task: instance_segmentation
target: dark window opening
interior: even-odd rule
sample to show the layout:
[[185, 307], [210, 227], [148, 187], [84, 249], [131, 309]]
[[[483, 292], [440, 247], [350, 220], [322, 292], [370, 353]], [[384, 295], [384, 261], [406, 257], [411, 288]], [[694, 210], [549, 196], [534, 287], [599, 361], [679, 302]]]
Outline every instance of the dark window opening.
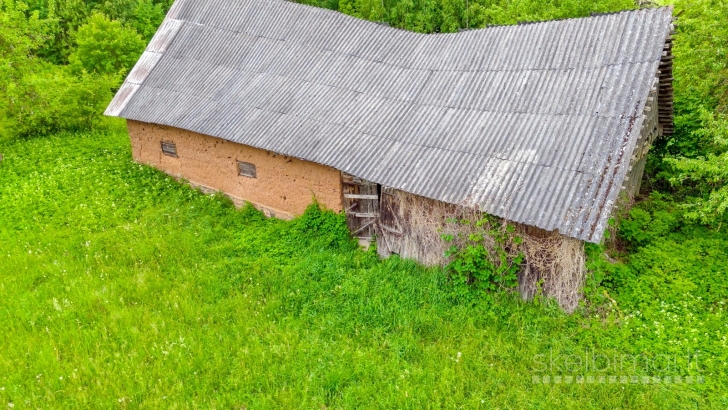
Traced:
[[175, 142], [163, 141], [161, 143], [161, 147], [163, 154], [177, 158], [178, 156]]
[[257, 174], [255, 164], [239, 161], [237, 161], [238, 167], [239, 175], [251, 178], [257, 178]]

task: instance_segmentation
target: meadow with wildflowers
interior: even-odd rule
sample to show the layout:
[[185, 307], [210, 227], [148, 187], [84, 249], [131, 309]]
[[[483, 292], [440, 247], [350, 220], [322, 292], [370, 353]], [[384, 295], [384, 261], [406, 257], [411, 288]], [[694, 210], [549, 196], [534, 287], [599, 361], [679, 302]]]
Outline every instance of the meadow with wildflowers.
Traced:
[[[350, 240], [342, 216], [313, 207], [295, 221], [268, 220], [251, 206], [237, 210], [224, 196], [206, 195], [155, 170], [132, 162], [128, 137], [122, 127], [103, 132], [59, 135], [0, 144], [0, 329], [0, 404], [17, 408], [505, 408], [726, 408], [728, 400], [725, 298], [704, 299], [693, 286], [656, 297], [642, 295], [660, 280], [660, 265], [633, 277], [630, 271], [649, 261], [651, 251], [643, 246], [631, 253], [632, 262], [617, 264], [603, 260], [603, 249], [593, 249], [590, 301], [573, 315], [565, 315], [554, 303], [538, 298], [530, 304], [509, 293], [496, 293], [491, 299], [462, 304], [450, 300], [446, 273], [394, 257], [381, 261], [373, 251], [362, 251]], [[681, 269], [702, 275], [704, 262], [725, 267], [726, 256], [716, 253], [709, 257], [683, 258]], [[705, 236], [672, 238], [687, 249]], [[596, 283], [599, 273], [610, 279]]]

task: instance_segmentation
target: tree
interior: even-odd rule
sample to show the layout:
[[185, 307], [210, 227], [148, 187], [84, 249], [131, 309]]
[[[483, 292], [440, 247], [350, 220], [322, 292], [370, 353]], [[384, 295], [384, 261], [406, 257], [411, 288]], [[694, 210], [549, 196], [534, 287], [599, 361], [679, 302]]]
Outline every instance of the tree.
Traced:
[[150, 0], [140, 0], [134, 10], [133, 17], [134, 17], [129, 23], [137, 32], [141, 34], [146, 41], [150, 41], [161, 23], [164, 19], [166, 13], [166, 9], [163, 4], [159, 3], [155, 4]]
[[119, 74], [123, 76], [132, 68], [145, 48], [145, 43], [141, 36], [133, 29], [124, 27], [120, 22], [111, 20], [104, 15], [96, 12], [89, 18], [88, 22], [79, 28], [76, 37], [77, 49], [70, 55], [69, 60], [74, 71], [110, 75]]
[[41, 19], [38, 12], [29, 13], [26, 3], [5, 0], [0, 6], [0, 138], [9, 136], [15, 122], [16, 113], [33, 103], [34, 90], [23, 82], [23, 78], [28, 74], [38, 71], [41, 65], [33, 54], [47, 39], [51, 22]]
[[48, 37], [51, 21], [40, 19], [38, 12], [28, 13], [28, 8], [25, 3], [6, 0], [0, 6], [0, 81], [0, 93], [13, 84], [26, 71], [31, 70], [36, 61], [34, 55], [34, 51], [41, 47]]

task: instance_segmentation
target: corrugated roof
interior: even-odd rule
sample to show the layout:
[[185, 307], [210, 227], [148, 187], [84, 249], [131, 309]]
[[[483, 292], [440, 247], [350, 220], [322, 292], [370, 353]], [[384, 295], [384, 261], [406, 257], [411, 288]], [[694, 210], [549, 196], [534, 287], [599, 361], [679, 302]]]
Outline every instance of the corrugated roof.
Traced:
[[437, 200], [477, 207], [490, 214], [592, 242], [600, 242], [621, 187], [642, 125], [644, 104], [656, 78], [664, 43], [671, 29], [672, 8], [647, 9], [585, 18], [474, 30], [448, 34], [417, 34], [354, 18], [336, 12], [278, 0], [177, 0], [148, 48], [108, 108], [107, 115], [177, 127], [331, 166], [361, 178]]

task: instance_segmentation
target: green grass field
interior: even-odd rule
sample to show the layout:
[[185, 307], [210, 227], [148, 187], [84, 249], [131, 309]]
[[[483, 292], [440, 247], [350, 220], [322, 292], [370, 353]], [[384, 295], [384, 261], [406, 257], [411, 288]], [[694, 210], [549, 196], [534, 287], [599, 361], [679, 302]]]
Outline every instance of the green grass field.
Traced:
[[[512, 295], [498, 294], [493, 302], [467, 306], [454, 304], [447, 298], [445, 273], [439, 269], [426, 269], [395, 257], [382, 261], [345, 239], [341, 216], [313, 210], [293, 222], [266, 219], [251, 207], [237, 210], [222, 197], [205, 195], [159, 172], [132, 162], [127, 134], [121, 131], [82, 135], [63, 135], [0, 144], [4, 159], [0, 164], [0, 408], [118, 408], [325, 409], [534, 408], [547, 409], [632, 408], [638, 409], [727, 408], [726, 353], [727, 322], [721, 304], [712, 310], [696, 311], [689, 300], [659, 307], [648, 317], [640, 313], [566, 316], [550, 303], [523, 303]], [[610, 383], [609, 376], [703, 376], [704, 383], [637, 381]], [[640, 358], [638, 365], [616, 368], [615, 354]], [[559, 383], [533, 383], [534, 376], [574, 376]], [[683, 361], [697, 345], [701, 350], [699, 361]], [[674, 363], [656, 365], [664, 354], [674, 355]], [[679, 323], [665, 331], [669, 319]]]

